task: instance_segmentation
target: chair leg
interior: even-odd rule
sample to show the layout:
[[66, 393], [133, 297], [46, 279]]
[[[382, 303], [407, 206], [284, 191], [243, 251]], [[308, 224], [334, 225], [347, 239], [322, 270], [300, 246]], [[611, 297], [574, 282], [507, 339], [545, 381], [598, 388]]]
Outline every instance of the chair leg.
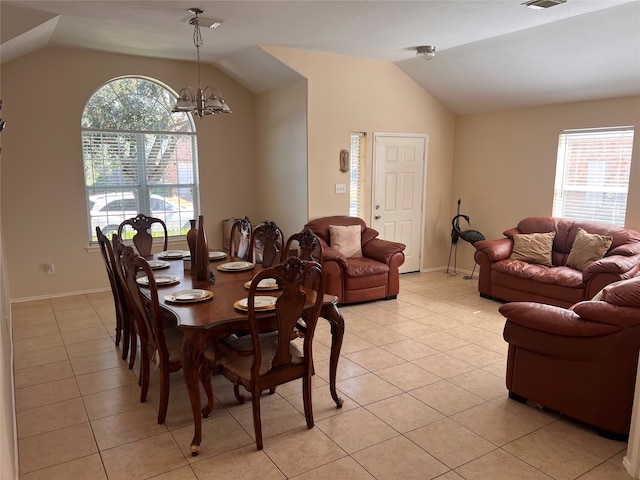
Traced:
[[158, 424], [163, 424], [165, 421], [168, 408], [169, 395], [169, 391], [170, 387], [169, 382], [170, 381], [168, 368], [164, 368], [160, 367], [160, 398], [158, 416]]
[[122, 359], [125, 360], [127, 359], [129, 352], [131, 340], [130, 335], [130, 328], [128, 320], [122, 318], [122, 316], [118, 316], [118, 326], [119, 332], [116, 337], [116, 344], [118, 344], [118, 337], [122, 334]]
[[240, 404], [244, 404], [245, 400], [245, 397], [240, 394], [239, 386], [238, 384], [234, 384], [234, 393], [236, 398]]
[[141, 358], [140, 375], [139, 382], [141, 389], [140, 402], [145, 402], [147, 398], [148, 390], [149, 386], [150, 368], [150, 364], [149, 359], [144, 356]]
[[129, 365], [129, 369], [132, 369], [135, 363], [136, 358], [137, 354], [137, 336], [134, 330], [130, 328], [129, 336], [130, 348]]
[[[116, 332], [115, 345], [119, 346], [122, 336], [123, 325], [121, 316], [118, 312], [118, 308], [116, 304], [116, 329], [115, 327]], [[126, 359], [125, 353], [124, 350], [124, 344], [123, 346], [123, 357], [122, 355], [123, 360]]]
[[312, 380], [310, 376], [303, 376], [303, 401], [305, 414], [306, 424], [309, 429], [313, 428], [314, 424], [313, 412], [312, 405]]
[[263, 450], [263, 442], [261, 424], [260, 398], [260, 391], [252, 391], [252, 402], [254, 425], [254, 429], [256, 440], [256, 445], [258, 450]]

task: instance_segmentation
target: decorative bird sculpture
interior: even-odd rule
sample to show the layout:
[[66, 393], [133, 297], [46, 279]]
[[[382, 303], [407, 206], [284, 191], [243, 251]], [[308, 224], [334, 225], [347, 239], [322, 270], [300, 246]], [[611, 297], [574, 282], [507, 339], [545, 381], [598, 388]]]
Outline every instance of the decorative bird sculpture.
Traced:
[[461, 214], [457, 214], [452, 220], [452, 243], [457, 244], [458, 237], [469, 243], [473, 244], [478, 241], [485, 239], [484, 235], [480, 232], [476, 230], [469, 229], [469, 230], [460, 231], [459, 220], [460, 217], [464, 218], [470, 226], [469, 216]]
[[[457, 215], [452, 218], [451, 245], [447, 270], [449, 274], [449, 266], [451, 258], [451, 254], [454, 247], [456, 251], [454, 259], [454, 274], [456, 274], [457, 266], [457, 248], [458, 240], [461, 239], [473, 245], [477, 242], [485, 239], [485, 236], [480, 232], [476, 230], [470, 229], [464, 231], [460, 229], [460, 218], [464, 218], [468, 225], [471, 226], [469, 216], [460, 213], [461, 200], [458, 199]], [[473, 271], [472, 274], [464, 279], [469, 279], [473, 277]], [[475, 263], [474, 265], [474, 272], [475, 270]]]

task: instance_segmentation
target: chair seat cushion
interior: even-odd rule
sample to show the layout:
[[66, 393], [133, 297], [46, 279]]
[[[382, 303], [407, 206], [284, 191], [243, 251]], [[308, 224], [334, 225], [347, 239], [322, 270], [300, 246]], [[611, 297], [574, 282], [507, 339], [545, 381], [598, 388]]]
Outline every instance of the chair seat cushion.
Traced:
[[[251, 376], [251, 369], [253, 361], [253, 354], [241, 355], [236, 354], [233, 350], [244, 352], [251, 352], [252, 348], [252, 340], [250, 335], [246, 335], [239, 337], [232, 335], [220, 343], [220, 357], [218, 361], [222, 367], [224, 375], [232, 382], [242, 384], [249, 389]], [[265, 374], [271, 369], [273, 360], [276, 353], [278, 338], [278, 332], [259, 335], [259, 339], [262, 353], [262, 359], [259, 372], [261, 376]], [[291, 342], [289, 350], [292, 357], [292, 363], [302, 363], [303, 359], [303, 353], [295, 343]]]
[[348, 265], [345, 271], [345, 276], [350, 277], [360, 277], [380, 275], [388, 275], [389, 271], [389, 267], [388, 265], [366, 257], [360, 257], [356, 258], [352, 258], [348, 259]]

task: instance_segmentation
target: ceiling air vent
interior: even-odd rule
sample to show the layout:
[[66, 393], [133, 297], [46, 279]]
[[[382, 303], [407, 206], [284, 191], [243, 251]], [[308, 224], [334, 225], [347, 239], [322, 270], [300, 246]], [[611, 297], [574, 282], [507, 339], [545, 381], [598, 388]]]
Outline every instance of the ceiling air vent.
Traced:
[[542, 10], [551, 7], [561, 4], [566, 3], [566, 0], [530, 0], [521, 4], [529, 8]]

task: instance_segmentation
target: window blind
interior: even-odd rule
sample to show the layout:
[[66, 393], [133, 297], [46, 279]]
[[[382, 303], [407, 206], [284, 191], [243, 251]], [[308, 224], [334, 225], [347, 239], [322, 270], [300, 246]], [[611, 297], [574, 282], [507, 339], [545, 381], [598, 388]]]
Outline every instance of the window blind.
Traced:
[[627, 196], [631, 165], [634, 131], [633, 127], [582, 130], [569, 130], [561, 132], [559, 140], [553, 207], [553, 216], [581, 220], [603, 221], [624, 227], [626, 212]]
[[350, 216], [354, 216], [361, 217], [363, 213], [363, 208], [364, 184], [363, 186], [364, 178], [363, 169], [364, 165], [365, 143], [365, 132], [355, 132], [351, 134], [350, 157], [350, 188], [349, 192], [350, 198]]

